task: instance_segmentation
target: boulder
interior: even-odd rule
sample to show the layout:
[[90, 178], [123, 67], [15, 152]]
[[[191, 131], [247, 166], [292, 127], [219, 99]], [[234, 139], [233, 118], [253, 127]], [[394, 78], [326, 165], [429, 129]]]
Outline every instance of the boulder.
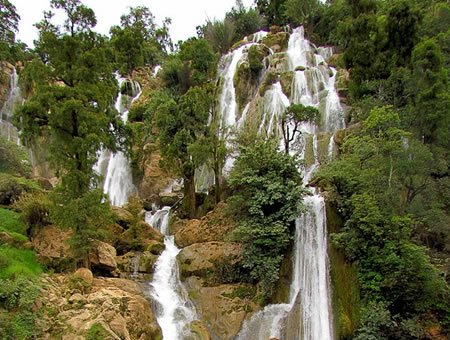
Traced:
[[70, 248], [68, 242], [72, 235], [72, 231], [59, 229], [58, 227], [50, 225], [36, 230], [32, 238], [32, 244], [37, 254], [39, 261], [51, 268], [58, 270], [66, 270], [71, 257]]
[[204, 281], [196, 277], [189, 277], [185, 283], [186, 287], [196, 306], [197, 311], [205, 321], [212, 334], [219, 339], [233, 339], [241, 329], [243, 321], [247, 318], [254, 312], [258, 311], [260, 307], [252, 301], [257, 290], [251, 285], [237, 284], [227, 284], [215, 286], [206, 286]]
[[101, 269], [99, 270], [113, 271], [117, 268], [117, 264], [115, 259], [116, 255], [116, 249], [109, 244], [104, 242], [98, 241], [96, 249], [89, 255], [90, 261], [94, 268]]
[[126, 229], [128, 229], [130, 224], [132, 223], [133, 217], [131, 213], [125, 209], [124, 208], [116, 207], [113, 206], [112, 209], [116, 217], [116, 222], [122, 227]]
[[93, 275], [91, 271], [89, 269], [85, 268], [79, 268], [73, 275], [73, 277], [78, 278], [82, 280], [87, 284], [90, 285], [92, 285], [93, 281]]
[[231, 218], [226, 215], [226, 204], [222, 202], [215, 206], [217, 207], [200, 220], [197, 219], [189, 220], [185, 223], [180, 222], [176, 223], [182, 227], [172, 228], [176, 230], [175, 237], [176, 244], [180, 247], [186, 247], [195, 243], [218, 241], [224, 241], [235, 227], [235, 223]]
[[170, 206], [170, 207], [176, 204], [180, 199], [179, 195], [177, 193], [167, 192], [162, 192], [160, 193], [159, 194], [159, 200], [162, 206]]
[[[181, 273], [183, 277], [196, 276], [212, 279], [211, 277], [219, 267], [223, 267], [229, 265], [231, 266], [239, 262], [241, 254], [242, 248], [241, 244], [228, 242], [206, 242], [193, 244], [182, 249], [177, 257], [180, 265]], [[220, 280], [220, 278], [214, 278], [214, 281]]]

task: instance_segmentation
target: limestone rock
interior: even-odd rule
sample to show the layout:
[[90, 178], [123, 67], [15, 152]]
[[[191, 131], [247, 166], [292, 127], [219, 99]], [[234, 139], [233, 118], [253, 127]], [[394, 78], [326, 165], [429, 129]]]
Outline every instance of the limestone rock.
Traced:
[[104, 242], [98, 241], [97, 246], [94, 252], [90, 254], [90, 260], [93, 266], [103, 270], [113, 271], [117, 268], [117, 264], [115, 259], [116, 255], [116, 249], [109, 244]]
[[183, 277], [194, 276], [208, 277], [215, 271], [217, 266], [232, 265], [236, 264], [240, 259], [242, 249], [241, 244], [228, 242], [207, 242], [203, 243], [197, 243], [186, 247], [181, 250], [177, 258], [180, 264], [181, 272]]
[[180, 197], [177, 193], [167, 192], [160, 192], [159, 195], [160, 204], [163, 206], [172, 206], [176, 204], [180, 199]]
[[173, 228], [177, 230], [175, 237], [176, 244], [180, 247], [185, 247], [196, 243], [216, 241], [225, 241], [226, 238], [235, 227], [234, 221], [225, 215], [226, 203], [219, 203], [216, 208], [200, 220], [195, 219], [187, 221], [186, 224], [179, 228]]
[[191, 330], [195, 339], [196, 340], [212, 340], [211, 335], [208, 329], [205, 324], [201, 321], [200, 320], [196, 320], [191, 323]]
[[92, 285], [93, 281], [93, 275], [91, 271], [89, 269], [85, 268], [79, 268], [73, 275], [73, 276], [81, 279], [85, 282], [90, 285]]
[[55, 275], [51, 276], [45, 275], [43, 279], [41, 294], [37, 302], [43, 312], [43, 317], [38, 321], [44, 332], [39, 335], [39, 339], [85, 339], [89, 331], [93, 329], [101, 330], [101, 339], [150, 339], [161, 340], [162, 336], [160, 328], [157, 323], [149, 302], [142, 294], [140, 286], [135, 282], [123, 279], [101, 278], [94, 279], [91, 288], [87, 293], [81, 294], [77, 292], [73, 293], [70, 288], [69, 275]]
[[208, 286], [204, 286], [204, 281], [195, 277], [189, 277], [186, 283], [189, 293], [195, 303], [198, 312], [206, 322], [214, 338], [221, 339], [233, 339], [239, 331], [245, 318], [250, 314], [257, 311], [260, 307], [251, 301], [256, 291], [251, 285], [231, 284], [221, 285], [212, 287]]
[[32, 239], [32, 243], [40, 261], [50, 267], [57, 269], [65, 269], [64, 264], [71, 256], [68, 241], [72, 234], [72, 230], [63, 230], [51, 225], [38, 229], [35, 233]]

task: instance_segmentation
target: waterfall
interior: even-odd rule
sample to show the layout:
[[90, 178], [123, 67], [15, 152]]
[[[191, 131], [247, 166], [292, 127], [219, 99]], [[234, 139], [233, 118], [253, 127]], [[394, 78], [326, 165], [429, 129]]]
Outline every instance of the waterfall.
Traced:
[[[95, 167], [96, 172], [104, 176], [103, 188], [103, 192], [107, 194], [112, 205], [120, 207], [127, 203], [128, 197], [136, 190], [133, 183], [131, 167], [127, 156], [121, 151], [112, 154], [110, 150], [104, 149], [100, 151], [99, 159]], [[116, 75], [119, 85], [119, 93], [115, 105], [116, 110], [120, 113], [122, 121], [126, 123], [128, 119], [129, 106], [141, 96], [141, 89], [138, 83], [134, 81], [130, 81], [132, 85], [132, 96], [131, 103], [128, 103], [126, 96], [121, 93], [122, 84], [127, 80]]]
[[18, 82], [19, 82], [19, 77], [15, 68], [13, 68], [11, 73], [10, 80], [10, 87], [8, 97], [2, 107], [0, 111], [0, 135], [4, 138], [19, 145], [20, 143], [19, 132], [16, 127], [12, 123], [13, 113], [17, 106], [22, 104], [23, 100]]
[[[307, 211], [297, 218], [295, 223], [296, 227], [294, 239], [292, 281], [290, 286], [288, 303], [269, 305], [246, 321], [236, 339], [277, 339], [332, 340], [333, 336], [327, 243], [326, 215], [324, 198], [314, 190], [310, 190], [310, 195], [303, 199]], [[318, 135], [320, 131], [331, 133], [326, 156], [331, 159], [334, 151], [334, 131], [344, 127], [343, 112], [335, 86], [336, 71], [326, 65], [325, 61], [332, 53], [331, 48], [317, 48], [305, 38], [303, 28], [299, 27], [293, 31], [289, 39], [287, 52], [290, 69], [295, 72], [293, 77], [291, 99], [292, 103], [300, 103], [318, 108], [322, 116], [320, 127], [307, 123], [302, 123], [300, 127], [301, 134], [297, 135], [297, 152], [305, 158], [308, 135], [312, 140], [313, 164], [308, 166], [304, 165], [300, 168], [305, 186], [320, 165]], [[283, 96], [278, 82], [264, 95], [262, 107], [263, 112], [260, 128], [260, 133], [264, 129], [278, 137], [276, 130], [273, 126], [275, 117], [281, 113], [289, 104], [289, 100]]]
[[194, 307], [188, 298], [188, 294], [181, 282], [179, 276], [179, 272], [176, 259], [177, 255], [180, 251], [176, 246], [174, 242], [174, 236], [169, 236], [169, 221], [170, 207], [165, 207], [153, 213], [149, 212], [146, 215], [146, 222], [161, 231], [165, 236], [165, 249], [156, 262], [152, 281], [150, 284], [150, 293], [157, 305], [156, 310], [156, 314], [157, 320], [162, 330], [164, 339], [173, 340], [183, 339], [190, 335], [190, 323], [198, 318], [197, 317]]

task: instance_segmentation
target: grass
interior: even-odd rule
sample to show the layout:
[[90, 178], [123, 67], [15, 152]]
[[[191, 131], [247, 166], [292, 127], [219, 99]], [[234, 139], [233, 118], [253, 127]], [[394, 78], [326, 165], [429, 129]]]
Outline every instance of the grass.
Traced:
[[20, 219], [20, 214], [10, 210], [2, 208], [0, 208], [0, 232], [6, 232], [12, 237], [16, 240], [26, 242], [28, 239], [26, 233], [27, 228], [24, 223]]
[[39, 276], [42, 272], [42, 267], [37, 263], [36, 258], [34, 251], [22, 249], [14, 248], [8, 246], [0, 246], [0, 279], [7, 279], [15, 277], [21, 275], [32, 278]]

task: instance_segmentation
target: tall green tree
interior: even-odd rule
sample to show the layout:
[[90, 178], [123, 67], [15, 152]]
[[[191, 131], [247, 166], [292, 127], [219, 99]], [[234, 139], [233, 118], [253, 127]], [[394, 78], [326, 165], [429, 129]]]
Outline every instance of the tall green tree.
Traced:
[[[62, 9], [66, 17], [64, 27], [60, 28], [51, 23], [52, 15], [48, 12], [43, 22], [37, 24], [40, 29], [36, 48], [41, 59], [27, 65], [32, 78], [33, 88], [32, 95], [16, 114], [16, 122], [22, 131], [21, 137], [23, 142], [29, 146], [38, 136], [44, 136], [47, 142], [49, 161], [60, 180], [55, 218], [63, 223], [65, 219], [57, 219], [65, 211], [75, 215], [70, 218], [74, 232], [74, 248], [85, 249], [80, 256], [88, 266], [88, 249], [93, 246], [92, 231], [98, 227], [95, 221], [101, 221], [83, 210], [75, 208], [93, 204], [101, 205], [101, 194], [91, 192], [98, 182], [92, 166], [97, 162], [97, 151], [103, 146], [116, 151], [124, 131], [118, 112], [112, 107], [118, 88], [108, 58], [107, 40], [92, 30], [96, 22], [94, 12], [77, 0], [52, 0], [52, 9]], [[37, 74], [45, 78], [38, 79], [32, 77]]]
[[170, 24], [170, 19], [166, 18], [161, 27], [157, 26], [155, 19], [149, 8], [142, 6], [129, 8], [129, 13], [122, 15], [121, 20], [121, 26], [113, 26], [111, 29], [111, 43], [114, 50], [115, 60], [121, 72], [127, 74], [138, 67], [145, 65], [154, 66], [162, 62], [163, 57], [174, 48], [168, 32], [168, 27]]
[[21, 17], [18, 15], [16, 7], [8, 0], [0, 0], [0, 41], [7, 42], [11, 43], [15, 41], [15, 35], [18, 30], [18, 24]]

